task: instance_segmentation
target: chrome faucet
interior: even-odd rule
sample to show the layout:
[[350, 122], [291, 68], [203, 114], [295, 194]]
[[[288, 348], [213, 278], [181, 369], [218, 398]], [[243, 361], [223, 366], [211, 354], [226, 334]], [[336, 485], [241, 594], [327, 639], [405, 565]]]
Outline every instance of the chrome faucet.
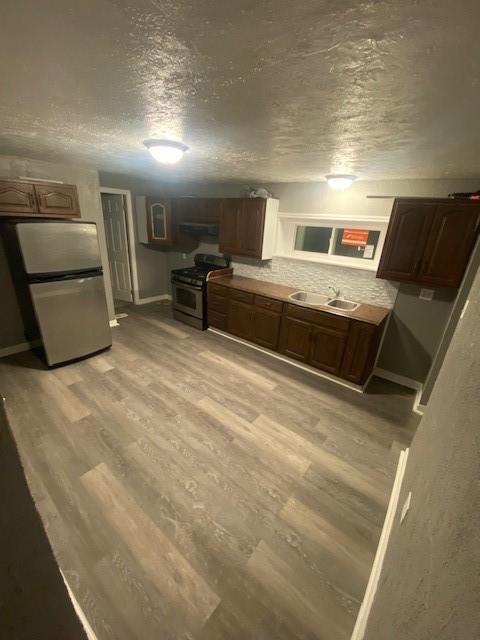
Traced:
[[328, 289], [333, 291], [335, 299], [340, 297], [340, 288], [338, 287], [333, 286], [329, 286]]

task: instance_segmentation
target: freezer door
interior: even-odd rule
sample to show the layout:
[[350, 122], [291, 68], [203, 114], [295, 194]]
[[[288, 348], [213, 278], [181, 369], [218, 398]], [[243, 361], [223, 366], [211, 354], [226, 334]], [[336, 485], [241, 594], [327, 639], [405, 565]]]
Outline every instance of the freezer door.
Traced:
[[59, 281], [53, 281], [30, 284], [30, 290], [48, 364], [52, 365], [84, 356], [107, 347], [111, 345], [111, 332], [106, 304], [103, 276], [98, 276]]
[[25, 268], [27, 274], [45, 274], [64, 273], [96, 269], [101, 266], [101, 262], [95, 223], [77, 222], [21, 222], [16, 225], [16, 230]]

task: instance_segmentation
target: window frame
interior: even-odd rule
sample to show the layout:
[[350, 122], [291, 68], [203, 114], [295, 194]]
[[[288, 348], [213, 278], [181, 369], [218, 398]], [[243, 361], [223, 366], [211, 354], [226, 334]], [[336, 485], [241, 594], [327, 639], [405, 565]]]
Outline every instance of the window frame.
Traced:
[[[279, 219], [276, 256], [296, 259], [313, 262], [373, 271], [377, 270], [385, 239], [389, 219], [382, 216], [365, 216], [359, 217], [339, 215], [334, 216], [315, 214], [296, 214], [280, 213]], [[351, 228], [366, 229], [380, 232], [374, 259], [370, 260], [336, 255], [330, 252], [334, 249], [334, 239], [337, 228]], [[316, 252], [296, 250], [295, 246], [297, 227], [309, 226], [332, 227], [328, 254]]]

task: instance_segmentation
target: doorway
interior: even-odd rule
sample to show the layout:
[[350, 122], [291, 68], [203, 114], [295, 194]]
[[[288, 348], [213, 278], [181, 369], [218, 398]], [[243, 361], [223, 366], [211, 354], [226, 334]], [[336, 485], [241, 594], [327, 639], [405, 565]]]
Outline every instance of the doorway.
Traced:
[[132, 210], [131, 205], [131, 196], [129, 191], [110, 188], [101, 188], [101, 198], [111, 282], [116, 317], [121, 316], [128, 304], [138, 302], [138, 282], [137, 278]]

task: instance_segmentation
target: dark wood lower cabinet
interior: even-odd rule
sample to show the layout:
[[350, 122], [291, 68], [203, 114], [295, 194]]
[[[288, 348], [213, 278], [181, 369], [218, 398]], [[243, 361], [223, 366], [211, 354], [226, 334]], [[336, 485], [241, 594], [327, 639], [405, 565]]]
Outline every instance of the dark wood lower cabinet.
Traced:
[[385, 321], [378, 325], [352, 319], [298, 305], [294, 305], [232, 288], [211, 284], [208, 291], [208, 319], [209, 325], [228, 332], [238, 337], [255, 343], [306, 364], [359, 385], [364, 384], [372, 371]]
[[370, 373], [373, 366], [381, 336], [381, 331], [373, 325], [358, 321], [354, 321], [351, 326], [346, 347], [341, 373], [342, 377], [356, 384], [363, 384]]
[[227, 330], [231, 333], [241, 338], [248, 340], [252, 340], [253, 336], [252, 305], [234, 300], [230, 300], [227, 315]]
[[342, 361], [347, 340], [347, 334], [321, 327], [314, 327], [312, 331], [309, 364], [315, 367], [326, 371], [337, 376], [341, 372]]
[[310, 351], [310, 341], [312, 330], [312, 325], [305, 321], [289, 317], [284, 315], [282, 322], [280, 340], [280, 352], [288, 356], [304, 362], [308, 362]]
[[253, 333], [252, 340], [260, 345], [273, 350], [277, 349], [279, 338], [281, 317], [280, 313], [272, 312], [264, 309], [254, 308], [253, 313]]
[[208, 309], [208, 324], [213, 327], [226, 331], [227, 329], [227, 315]]

